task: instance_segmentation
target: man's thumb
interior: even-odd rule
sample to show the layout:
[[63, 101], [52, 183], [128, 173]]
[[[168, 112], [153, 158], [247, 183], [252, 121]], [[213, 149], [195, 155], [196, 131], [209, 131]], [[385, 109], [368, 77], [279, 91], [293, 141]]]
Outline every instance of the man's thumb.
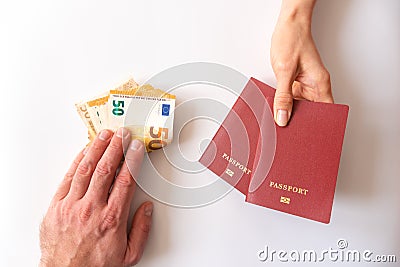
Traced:
[[279, 126], [286, 126], [290, 118], [292, 111], [293, 101], [292, 88], [292, 84], [289, 78], [285, 81], [279, 81], [279, 78], [278, 81], [278, 87], [275, 93], [274, 102], [274, 118], [276, 122]]

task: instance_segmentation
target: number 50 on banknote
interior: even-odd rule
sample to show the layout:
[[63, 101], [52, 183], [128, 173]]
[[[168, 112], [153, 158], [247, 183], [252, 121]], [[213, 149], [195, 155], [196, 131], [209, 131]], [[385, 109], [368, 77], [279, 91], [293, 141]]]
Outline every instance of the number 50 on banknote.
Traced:
[[175, 103], [175, 96], [154, 88], [150, 85], [140, 86], [132, 79], [117, 88], [87, 101], [76, 104], [77, 110], [88, 129], [89, 139], [92, 140], [98, 132], [104, 129], [116, 130], [120, 127], [124, 127], [130, 130], [133, 139], [139, 139], [143, 141], [148, 152], [159, 149], [172, 142], [173, 132], [173, 122]]

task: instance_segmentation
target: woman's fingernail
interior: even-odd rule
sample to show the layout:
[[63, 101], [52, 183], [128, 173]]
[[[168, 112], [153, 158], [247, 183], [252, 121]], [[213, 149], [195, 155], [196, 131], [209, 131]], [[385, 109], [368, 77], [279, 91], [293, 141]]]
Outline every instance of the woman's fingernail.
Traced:
[[289, 111], [280, 109], [278, 110], [277, 111], [277, 124], [280, 126], [286, 126], [288, 121], [288, 112]]
[[150, 203], [146, 205], [145, 208], [144, 212], [145, 216], [151, 217], [150, 216], [152, 215], [153, 209], [153, 205], [154, 204]]
[[140, 149], [142, 146], [143, 145], [141, 141], [136, 139], [132, 140], [130, 145], [130, 149], [135, 151]]
[[101, 131], [101, 132], [99, 136], [99, 139], [104, 141], [110, 138], [111, 136], [111, 134], [109, 130], [105, 130]]

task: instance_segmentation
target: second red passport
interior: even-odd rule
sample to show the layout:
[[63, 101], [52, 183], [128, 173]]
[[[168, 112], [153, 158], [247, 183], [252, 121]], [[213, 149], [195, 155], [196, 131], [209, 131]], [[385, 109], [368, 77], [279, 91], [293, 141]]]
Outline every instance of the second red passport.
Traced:
[[290, 122], [286, 127], [275, 127], [272, 112], [273, 98], [275, 89], [255, 79], [251, 78], [200, 159], [201, 163], [241, 192], [246, 195], [246, 201], [255, 204], [328, 224], [330, 219], [343, 141], [348, 113], [348, 106], [344, 105], [320, 103], [304, 101], [295, 101]]

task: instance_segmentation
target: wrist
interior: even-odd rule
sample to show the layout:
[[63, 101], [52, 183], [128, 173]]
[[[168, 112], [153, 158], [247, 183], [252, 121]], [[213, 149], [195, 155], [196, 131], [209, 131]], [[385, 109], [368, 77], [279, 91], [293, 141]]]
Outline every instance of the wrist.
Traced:
[[316, 0], [283, 0], [279, 17], [279, 21], [286, 22], [284, 21], [297, 22], [301, 23], [306, 26], [311, 26], [312, 15]]

